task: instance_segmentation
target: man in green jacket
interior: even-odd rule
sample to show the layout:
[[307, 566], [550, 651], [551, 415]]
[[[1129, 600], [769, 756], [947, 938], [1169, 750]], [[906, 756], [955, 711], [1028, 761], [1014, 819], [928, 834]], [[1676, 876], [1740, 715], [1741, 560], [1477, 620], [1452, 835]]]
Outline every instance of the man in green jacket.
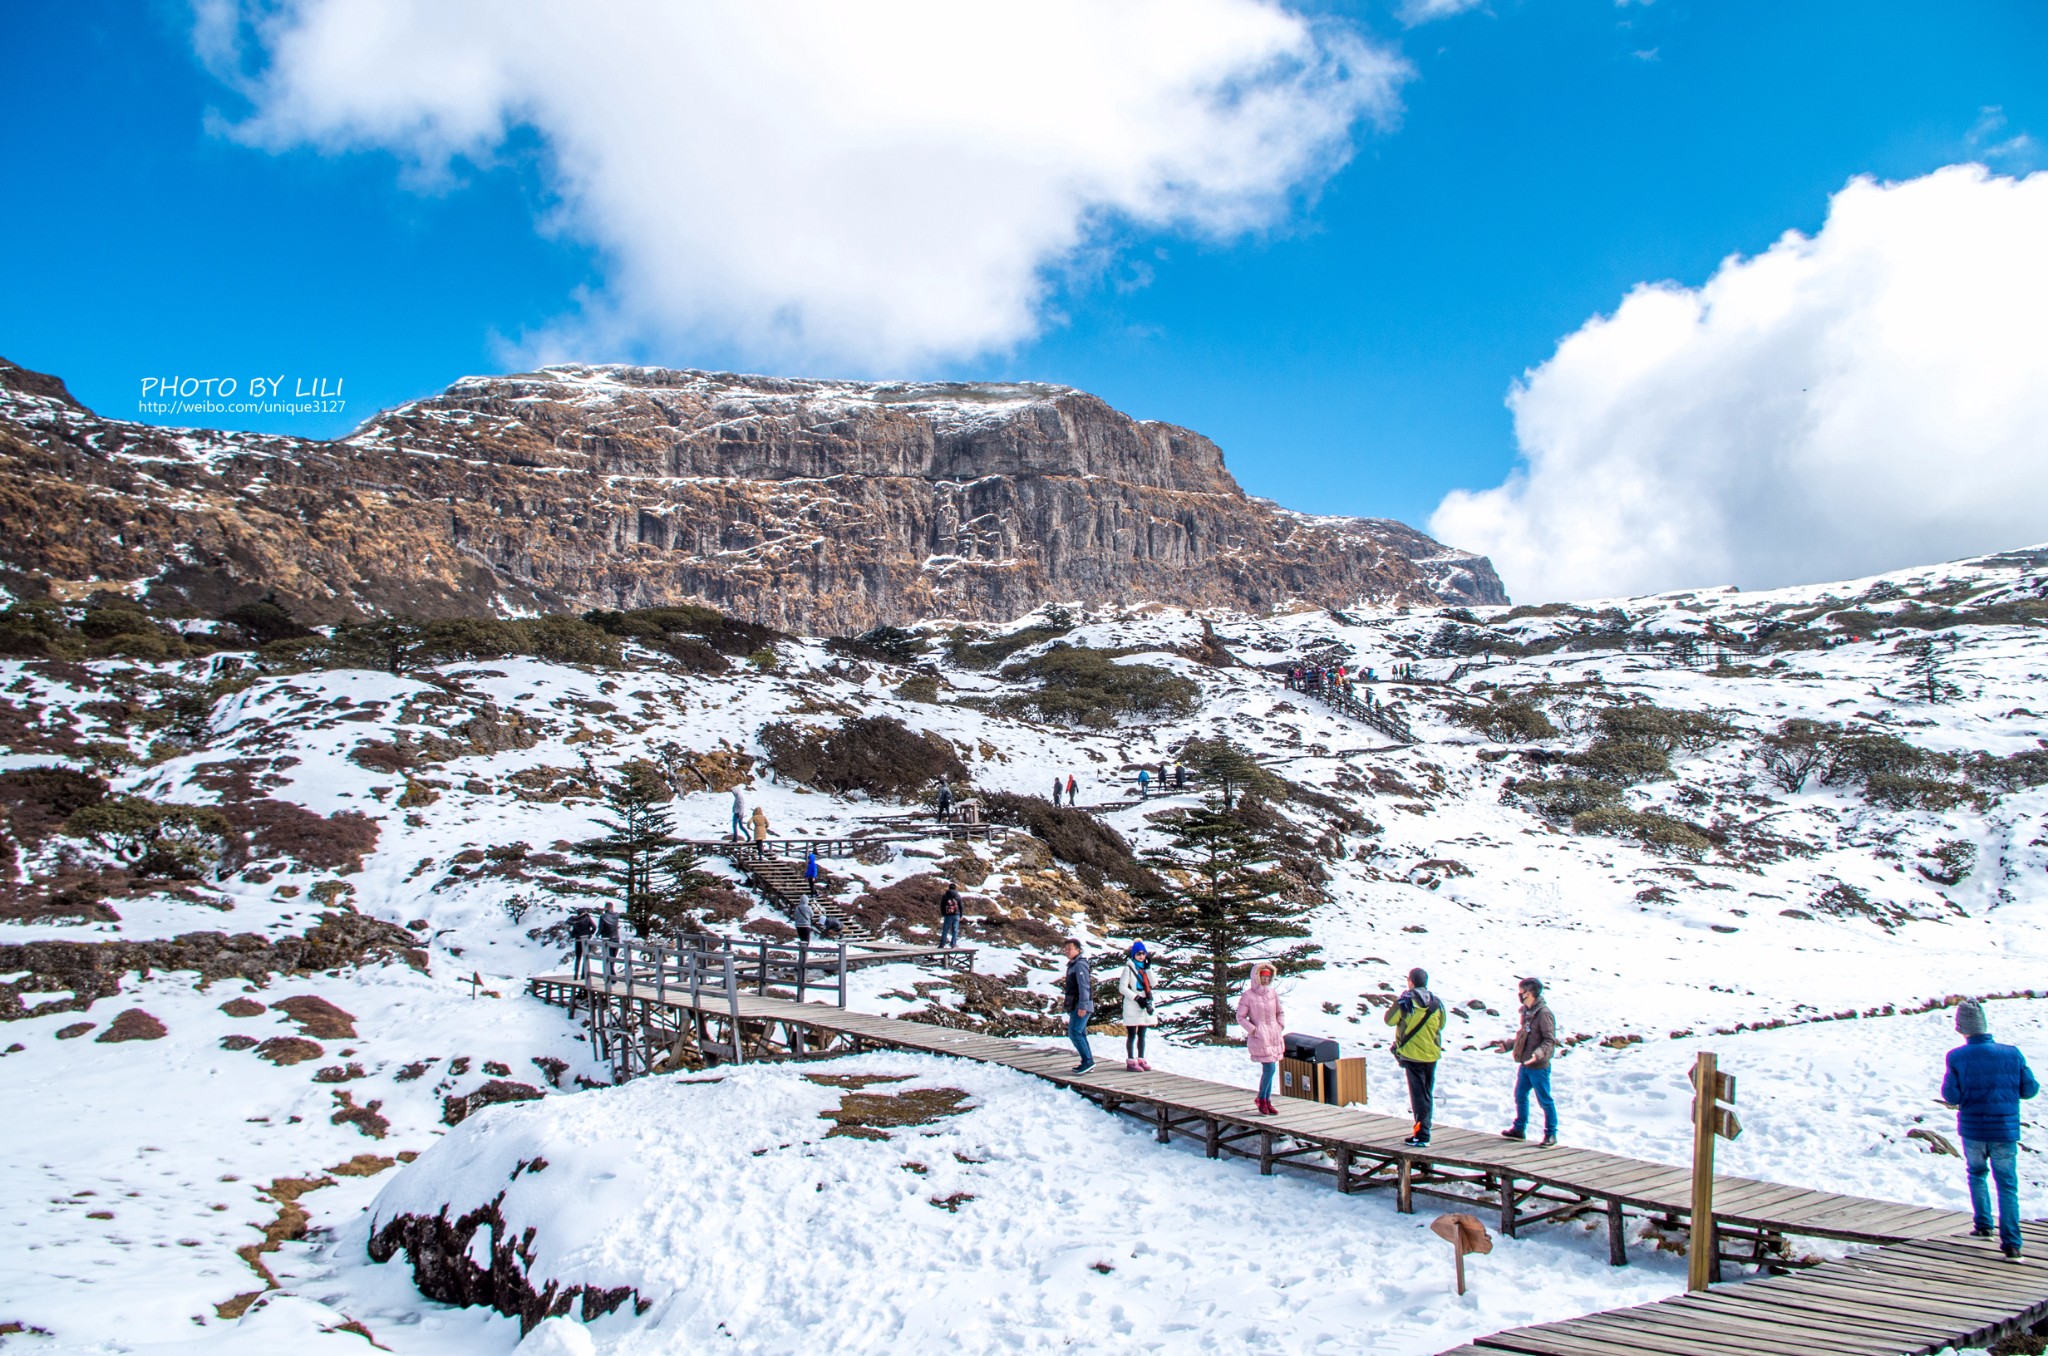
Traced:
[[1406, 1075], [1415, 1129], [1403, 1143], [1414, 1148], [1429, 1145], [1433, 1112], [1433, 1086], [1437, 1064], [1442, 1052], [1442, 1035], [1447, 1013], [1441, 1001], [1428, 990], [1428, 973], [1419, 966], [1408, 973], [1410, 987], [1401, 993], [1383, 1020], [1395, 1030], [1392, 1052]]

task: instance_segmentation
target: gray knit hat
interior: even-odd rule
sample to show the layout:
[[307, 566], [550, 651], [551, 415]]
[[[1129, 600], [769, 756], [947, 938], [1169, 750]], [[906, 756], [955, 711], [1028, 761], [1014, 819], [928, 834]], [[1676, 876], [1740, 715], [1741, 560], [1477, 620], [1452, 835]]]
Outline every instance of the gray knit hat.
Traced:
[[1965, 1036], [1988, 1035], [1990, 1030], [1986, 1016], [1980, 1003], [1974, 1000], [1966, 1000], [1957, 1006], [1954, 1019], [1954, 1025], [1957, 1032]]

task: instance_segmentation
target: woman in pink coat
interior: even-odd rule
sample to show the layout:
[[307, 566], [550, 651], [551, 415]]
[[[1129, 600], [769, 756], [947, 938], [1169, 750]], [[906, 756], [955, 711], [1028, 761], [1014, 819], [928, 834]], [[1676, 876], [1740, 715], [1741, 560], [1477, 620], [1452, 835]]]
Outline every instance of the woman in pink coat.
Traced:
[[1279, 995], [1272, 985], [1276, 971], [1270, 963], [1260, 963], [1254, 966], [1251, 986], [1242, 994], [1235, 1008], [1235, 1021], [1245, 1031], [1249, 1058], [1261, 1066], [1261, 1079], [1255, 1107], [1260, 1114], [1277, 1116], [1278, 1112], [1271, 1099], [1278, 1063], [1284, 1052], [1284, 1019]]

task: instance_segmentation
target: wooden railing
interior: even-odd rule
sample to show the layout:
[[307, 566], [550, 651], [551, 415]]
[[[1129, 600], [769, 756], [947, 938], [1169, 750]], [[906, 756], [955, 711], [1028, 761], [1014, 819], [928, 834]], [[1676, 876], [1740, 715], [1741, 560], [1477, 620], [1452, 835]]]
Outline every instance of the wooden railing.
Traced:
[[1329, 684], [1317, 685], [1305, 682], [1298, 685], [1289, 681], [1290, 690], [1312, 697], [1405, 745], [1418, 742], [1405, 720], [1378, 703], [1368, 704]]

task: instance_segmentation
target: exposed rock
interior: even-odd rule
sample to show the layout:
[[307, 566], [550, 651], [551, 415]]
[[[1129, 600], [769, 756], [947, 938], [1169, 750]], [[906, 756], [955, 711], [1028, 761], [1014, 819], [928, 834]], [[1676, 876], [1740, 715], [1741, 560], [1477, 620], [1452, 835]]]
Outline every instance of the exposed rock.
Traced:
[[543, 1095], [539, 1089], [522, 1082], [494, 1078], [468, 1094], [444, 1098], [443, 1122], [449, 1126], [457, 1125], [482, 1108], [498, 1103], [540, 1099]]
[[61, 382], [0, 361], [0, 567], [60, 583], [141, 582], [152, 599], [212, 612], [271, 593], [307, 621], [383, 612], [445, 616], [703, 601], [750, 620], [808, 632], [844, 632], [932, 616], [1007, 620], [1048, 601], [1119, 605], [1133, 598], [1256, 610], [1289, 604], [1499, 602], [1504, 596], [1489, 563], [1386, 520], [1295, 515], [1243, 493], [1210, 440], [1181, 427], [1132, 419], [1085, 392], [1046, 384], [849, 384], [630, 367], [558, 367], [516, 376], [463, 379], [441, 395], [392, 410], [334, 443], [221, 431], [176, 431], [95, 416], [61, 393]]

